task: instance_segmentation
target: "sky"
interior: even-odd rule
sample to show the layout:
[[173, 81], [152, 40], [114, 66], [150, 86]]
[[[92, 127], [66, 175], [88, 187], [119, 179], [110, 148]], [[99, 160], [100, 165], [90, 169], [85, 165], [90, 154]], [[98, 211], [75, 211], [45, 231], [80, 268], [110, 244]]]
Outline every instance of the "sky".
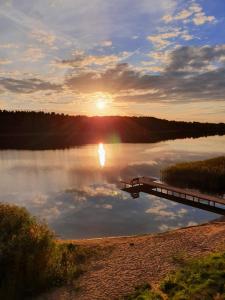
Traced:
[[51, 111], [76, 115], [124, 115], [153, 116], [161, 118], [192, 121], [225, 122], [225, 0], [219, 0], [77, 0], [0, 0], [0, 109], [19, 110]]

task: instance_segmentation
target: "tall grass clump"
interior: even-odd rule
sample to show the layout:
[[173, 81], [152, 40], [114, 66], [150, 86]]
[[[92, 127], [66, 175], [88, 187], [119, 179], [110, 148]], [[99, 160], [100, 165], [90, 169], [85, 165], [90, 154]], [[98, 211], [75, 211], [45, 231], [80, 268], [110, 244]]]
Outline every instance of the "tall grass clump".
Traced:
[[4, 204], [0, 204], [0, 299], [25, 299], [37, 294], [51, 287], [63, 284], [73, 279], [79, 272], [79, 266], [85, 258], [85, 254], [79, 247], [72, 244], [61, 244], [56, 242], [54, 235], [45, 224], [37, 221], [37, 219], [31, 216], [26, 209], [15, 206]]
[[216, 254], [210, 255], [204, 258], [198, 259], [190, 262], [184, 267], [178, 271], [174, 274], [169, 276], [161, 285], [161, 290], [167, 295], [167, 299], [176, 300], [225, 300], [225, 253]]
[[225, 156], [220, 157], [201, 161], [179, 163], [168, 167], [161, 171], [161, 179], [166, 182], [177, 186], [191, 188], [195, 188], [203, 191], [221, 194], [225, 193]]
[[133, 293], [122, 298], [122, 300], [193, 300], [225, 300], [225, 252], [221, 252], [208, 255], [204, 257], [192, 260], [186, 261], [182, 267], [172, 273], [162, 281], [157, 291], [152, 290], [150, 285], [147, 284], [137, 287]]
[[150, 285], [148, 284], [144, 284], [136, 287], [134, 292], [129, 295], [126, 296], [120, 299], [121, 300], [163, 300], [163, 299], [160, 294], [152, 290]]

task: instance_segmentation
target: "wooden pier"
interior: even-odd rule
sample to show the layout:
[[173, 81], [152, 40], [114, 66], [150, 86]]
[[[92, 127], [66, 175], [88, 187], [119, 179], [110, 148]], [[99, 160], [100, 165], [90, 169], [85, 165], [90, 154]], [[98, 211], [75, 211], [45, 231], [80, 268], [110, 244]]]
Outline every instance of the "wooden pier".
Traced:
[[122, 187], [121, 185], [121, 190], [128, 192], [132, 195], [133, 198], [138, 198], [140, 192], [142, 192], [150, 194], [170, 200], [198, 208], [216, 213], [218, 214], [225, 215], [225, 199], [223, 198], [213, 196], [204, 194], [186, 189], [179, 188], [175, 187], [159, 182], [156, 178], [148, 177], [139, 177], [129, 180], [125, 180], [121, 181]]

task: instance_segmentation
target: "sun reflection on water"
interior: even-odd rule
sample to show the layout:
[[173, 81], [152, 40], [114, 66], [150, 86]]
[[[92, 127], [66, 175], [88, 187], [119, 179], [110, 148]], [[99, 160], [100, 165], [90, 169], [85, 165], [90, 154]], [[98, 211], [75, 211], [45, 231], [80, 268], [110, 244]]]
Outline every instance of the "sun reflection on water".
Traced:
[[104, 144], [100, 143], [99, 142], [98, 149], [99, 163], [101, 167], [104, 167], [105, 166], [106, 158], [106, 153], [105, 149]]

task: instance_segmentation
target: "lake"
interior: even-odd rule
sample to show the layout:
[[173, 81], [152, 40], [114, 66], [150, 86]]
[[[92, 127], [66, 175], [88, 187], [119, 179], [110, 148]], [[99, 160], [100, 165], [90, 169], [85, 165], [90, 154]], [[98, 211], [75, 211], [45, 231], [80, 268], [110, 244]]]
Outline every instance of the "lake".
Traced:
[[183, 161], [205, 159], [225, 154], [225, 135], [204, 138], [176, 140], [149, 144], [107, 144], [89, 145], [63, 150], [27, 151], [8, 150], [0, 151], [0, 188], [1, 192], [0, 201], [15, 204], [26, 207], [32, 214], [47, 222], [60, 238], [91, 238], [96, 237], [129, 235], [162, 232], [170, 229], [198, 224], [218, 218], [218, 215], [156, 197], [152, 195], [140, 194], [140, 198], [134, 199], [128, 194], [119, 190], [117, 184], [120, 179], [139, 176], [160, 176], [160, 169], [174, 163]]

